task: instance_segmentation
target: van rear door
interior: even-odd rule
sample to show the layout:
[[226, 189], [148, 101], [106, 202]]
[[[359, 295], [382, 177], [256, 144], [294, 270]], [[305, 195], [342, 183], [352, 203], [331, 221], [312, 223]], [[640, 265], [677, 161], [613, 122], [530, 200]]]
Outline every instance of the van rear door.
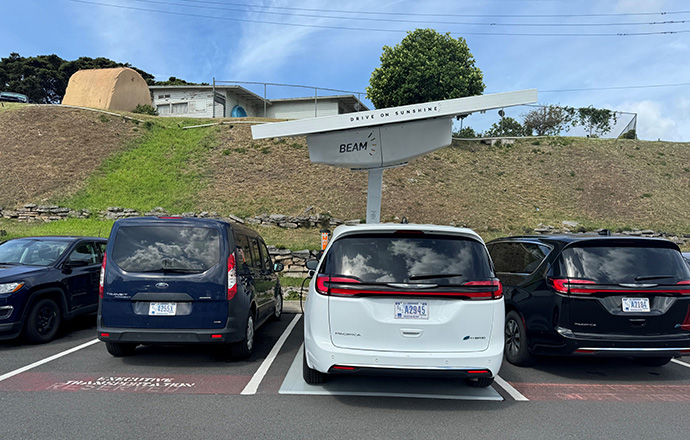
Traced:
[[186, 329], [203, 329], [224, 328], [228, 317], [227, 263], [228, 245], [225, 231], [216, 225], [200, 225], [182, 221], [163, 220], [159, 221], [119, 226], [115, 231], [111, 252], [107, 255], [106, 276], [102, 304], [103, 324], [110, 327], [161, 329], [171, 328]]

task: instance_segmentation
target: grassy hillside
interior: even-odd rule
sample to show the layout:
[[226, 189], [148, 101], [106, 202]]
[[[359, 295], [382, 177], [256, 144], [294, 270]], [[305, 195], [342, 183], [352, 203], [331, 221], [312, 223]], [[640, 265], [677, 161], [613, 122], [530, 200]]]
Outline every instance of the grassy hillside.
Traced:
[[[209, 121], [150, 117], [144, 124], [81, 110], [41, 107], [22, 107], [0, 112], [0, 168], [4, 183], [0, 188], [0, 206], [7, 207], [27, 202], [53, 203], [74, 208], [104, 209], [113, 205], [145, 211], [160, 205], [172, 213], [210, 211], [241, 216], [278, 213], [297, 216], [307, 209], [345, 219], [364, 218], [367, 174], [310, 163], [305, 138], [252, 140], [249, 124], [243, 123], [184, 130], [180, 127]], [[521, 140], [512, 145], [492, 146], [466, 140], [412, 161], [408, 166], [384, 171], [382, 220], [393, 220], [405, 216], [411, 221], [471, 226], [487, 238], [532, 229], [540, 223], [557, 225], [564, 220], [576, 221], [588, 228], [605, 227], [615, 229], [638, 228], [688, 234], [690, 225], [690, 144], [677, 143], [567, 138]], [[261, 229], [268, 240], [288, 246], [319, 240], [312, 232]], [[58, 226], [33, 227], [10, 225], [3, 220], [0, 229], [19, 234], [48, 231]], [[90, 232], [104, 224], [96, 220], [81, 223]], [[35, 147], [43, 145], [45, 133], [50, 133], [51, 143], [41, 147], [41, 157]], [[76, 169], [63, 174], [64, 168]]]

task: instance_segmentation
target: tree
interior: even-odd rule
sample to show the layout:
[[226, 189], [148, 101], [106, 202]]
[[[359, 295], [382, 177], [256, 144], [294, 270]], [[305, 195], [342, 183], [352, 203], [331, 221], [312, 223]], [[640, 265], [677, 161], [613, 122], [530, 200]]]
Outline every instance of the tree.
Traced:
[[475, 130], [470, 127], [465, 127], [460, 130], [456, 132], [453, 132], [453, 137], [462, 138], [476, 138], [481, 136], [481, 133], [478, 133], [474, 131]]
[[598, 137], [609, 132], [612, 128], [611, 120], [615, 126], [617, 119], [616, 112], [606, 109], [597, 109], [591, 106], [588, 107], [575, 109], [568, 107], [564, 108], [569, 115], [572, 121], [572, 126], [581, 125], [589, 132], [588, 137]]
[[491, 128], [484, 133], [485, 137], [519, 136], [525, 136], [525, 129], [519, 122], [514, 119], [510, 117], [503, 117], [498, 123], [494, 123]]
[[569, 115], [561, 106], [549, 105], [538, 109], [534, 109], [523, 115], [523, 123], [526, 136], [534, 133], [539, 136], [549, 135], [556, 136], [565, 128], [569, 121]]
[[453, 39], [449, 33], [441, 34], [432, 29], [417, 29], [411, 32], [395, 47], [384, 46], [380, 66], [373, 71], [367, 91], [367, 96], [377, 108], [391, 107], [445, 99], [457, 98], [482, 94], [485, 87], [481, 70], [475, 66], [475, 62], [464, 38]]

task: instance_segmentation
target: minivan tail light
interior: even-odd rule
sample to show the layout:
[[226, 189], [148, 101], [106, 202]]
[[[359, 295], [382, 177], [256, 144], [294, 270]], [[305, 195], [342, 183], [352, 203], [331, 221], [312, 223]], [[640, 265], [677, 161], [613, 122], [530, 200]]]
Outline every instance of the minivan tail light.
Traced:
[[107, 256], [108, 255], [104, 252], [101, 268], [100, 272], [99, 283], [99, 297], [102, 298], [104, 297], [104, 285], [105, 271]]
[[326, 295], [332, 293], [344, 295], [353, 295], [359, 293], [358, 291], [348, 289], [336, 288], [332, 288], [326, 284], [331, 282], [338, 283], [350, 283], [357, 284], [362, 282], [354, 278], [344, 277], [331, 277], [327, 275], [318, 275], [316, 282], [316, 288], [317, 292]]
[[492, 288], [485, 291], [468, 293], [464, 294], [467, 295], [474, 299], [498, 299], [502, 298], [503, 294], [502, 283], [498, 280], [488, 280], [486, 281], [471, 281], [464, 283], [463, 282], [463, 286], [486, 286]]
[[228, 270], [227, 274], [228, 280], [227, 299], [230, 300], [234, 297], [237, 292], [237, 278], [235, 257], [232, 252], [228, 258]]
[[562, 294], [581, 294], [588, 295], [592, 293], [592, 289], [582, 288], [578, 288], [577, 285], [593, 285], [597, 283], [591, 280], [581, 279], [559, 278], [549, 278], [548, 282], [555, 291]]

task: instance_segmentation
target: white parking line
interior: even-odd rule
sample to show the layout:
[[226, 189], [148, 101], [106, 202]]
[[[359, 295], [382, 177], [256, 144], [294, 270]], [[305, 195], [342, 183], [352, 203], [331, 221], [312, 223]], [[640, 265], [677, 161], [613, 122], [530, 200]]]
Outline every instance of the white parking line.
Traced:
[[91, 341], [67, 350], [54, 355], [26, 366], [2, 375], [0, 377], [0, 382], [19, 374], [62, 357], [82, 349], [100, 342], [98, 339], [96, 339]]
[[690, 364], [676, 359], [672, 359], [671, 362], [690, 368]]
[[301, 317], [301, 314], [297, 314], [293, 319], [281, 336], [275, 345], [252, 378], [242, 391], [241, 395], [252, 395], [256, 393], [260, 384], [289, 335]]
[[529, 401], [529, 399], [524, 396], [511, 385], [499, 376], [498, 375], [494, 377], [494, 382], [510, 395], [514, 400], [519, 401]]

